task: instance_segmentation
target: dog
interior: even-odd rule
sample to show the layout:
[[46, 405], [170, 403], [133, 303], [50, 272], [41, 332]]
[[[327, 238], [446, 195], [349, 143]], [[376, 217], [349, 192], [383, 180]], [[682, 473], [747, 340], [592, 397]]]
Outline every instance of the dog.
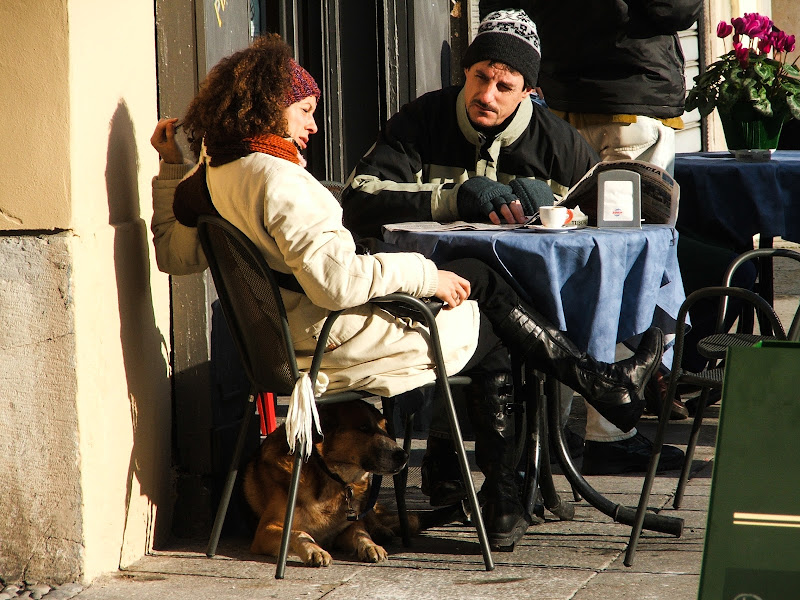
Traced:
[[[363, 562], [377, 563], [388, 559], [387, 551], [372, 538], [384, 543], [397, 534], [398, 522], [397, 516], [379, 505], [362, 515], [368, 502], [369, 479], [371, 474], [392, 475], [402, 471], [408, 460], [408, 454], [387, 433], [385, 417], [373, 405], [361, 400], [319, 406], [322, 439], [315, 441], [313, 453], [302, 467], [292, 529], [289, 539], [289, 553], [298, 556], [308, 566], [319, 567], [331, 565], [331, 556], [325, 548], [337, 548], [354, 553]], [[265, 438], [256, 457], [246, 465], [243, 483], [244, 496], [259, 520], [251, 548], [254, 553], [278, 556], [280, 547], [294, 458], [289, 452], [285, 429], [282, 425]], [[421, 527], [417, 518], [411, 523], [415, 533]], [[358, 520], [348, 520], [348, 514], [360, 515]]]

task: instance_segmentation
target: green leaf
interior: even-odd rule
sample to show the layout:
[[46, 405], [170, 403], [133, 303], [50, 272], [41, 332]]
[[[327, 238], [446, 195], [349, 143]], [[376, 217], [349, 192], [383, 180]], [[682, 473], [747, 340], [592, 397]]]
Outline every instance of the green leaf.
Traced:
[[786, 98], [786, 103], [792, 118], [795, 119], [800, 120], [800, 100], [795, 96], [791, 96]]
[[754, 62], [752, 66], [753, 66], [753, 70], [760, 78], [765, 84], [769, 85], [775, 77], [777, 71], [773, 68], [763, 62]]
[[760, 114], [767, 117], [773, 116], [773, 110], [772, 105], [769, 100], [765, 97], [758, 97], [752, 104], [754, 109]]
[[783, 66], [784, 71], [791, 76], [800, 77], [800, 70], [793, 64], [788, 63]]

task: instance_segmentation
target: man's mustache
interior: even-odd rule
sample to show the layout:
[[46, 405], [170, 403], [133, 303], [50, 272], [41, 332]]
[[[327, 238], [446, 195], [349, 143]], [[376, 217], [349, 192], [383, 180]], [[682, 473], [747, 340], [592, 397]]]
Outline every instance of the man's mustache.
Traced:
[[478, 100], [474, 100], [469, 103], [473, 106], [475, 106], [484, 111], [489, 112], [497, 113], [497, 109], [490, 105], [484, 103]]

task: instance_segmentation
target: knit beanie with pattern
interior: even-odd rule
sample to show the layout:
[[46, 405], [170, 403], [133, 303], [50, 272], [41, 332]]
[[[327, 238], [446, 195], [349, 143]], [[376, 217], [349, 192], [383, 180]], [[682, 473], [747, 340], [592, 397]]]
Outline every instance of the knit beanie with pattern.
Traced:
[[533, 88], [537, 83], [541, 56], [541, 47], [536, 25], [523, 10], [506, 9], [489, 13], [480, 23], [477, 35], [467, 49], [461, 63], [462, 67], [467, 69], [477, 62], [489, 60], [503, 63], [522, 74], [526, 85]]
[[308, 71], [298, 64], [294, 59], [290, 59], [290, 65], [291, 77], [290, 88], [287, 97], [287, 105], [291, 105], [313, 95], [318, 101], [320, 97], [320, 90], [315, 81]]

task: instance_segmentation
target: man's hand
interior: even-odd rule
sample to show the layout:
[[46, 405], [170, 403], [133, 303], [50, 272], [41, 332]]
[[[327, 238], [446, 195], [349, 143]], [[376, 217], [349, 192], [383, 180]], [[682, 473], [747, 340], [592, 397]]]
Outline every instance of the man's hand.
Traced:
[[464, 300], [468, 299], [471, 292], [471, 286], [468, 280], [450, 271], [438, 270], [439, 281], [435, 297], [446, 303], [445, 309], [451, 309], [461, 304]]
[[516, 178], [511, 181], [509, 185], [514, 193], [526, 207], [525, 214], [532, 215], [538, 211], [543, 206], [553, 206], [555, 199], [552, 190], [545, 181], [526, 178]]
[[460, 218], [466, 221], [478, 221], [488, 219], [495, 224], [501, 224], [501, 217], [508, 223], [525, 223], [525, 207], [515, 195], [510, 187], [484, 176], [472, 177], [459, 185], [457, 200], [458, 209]]
[[179, 164], [183, 164], [183, 154], [175, 139], [177, 118], [166, 118], [159, 121], [150, 140], [151, 144], [159, 153], [161, 157], [166, 163]]

